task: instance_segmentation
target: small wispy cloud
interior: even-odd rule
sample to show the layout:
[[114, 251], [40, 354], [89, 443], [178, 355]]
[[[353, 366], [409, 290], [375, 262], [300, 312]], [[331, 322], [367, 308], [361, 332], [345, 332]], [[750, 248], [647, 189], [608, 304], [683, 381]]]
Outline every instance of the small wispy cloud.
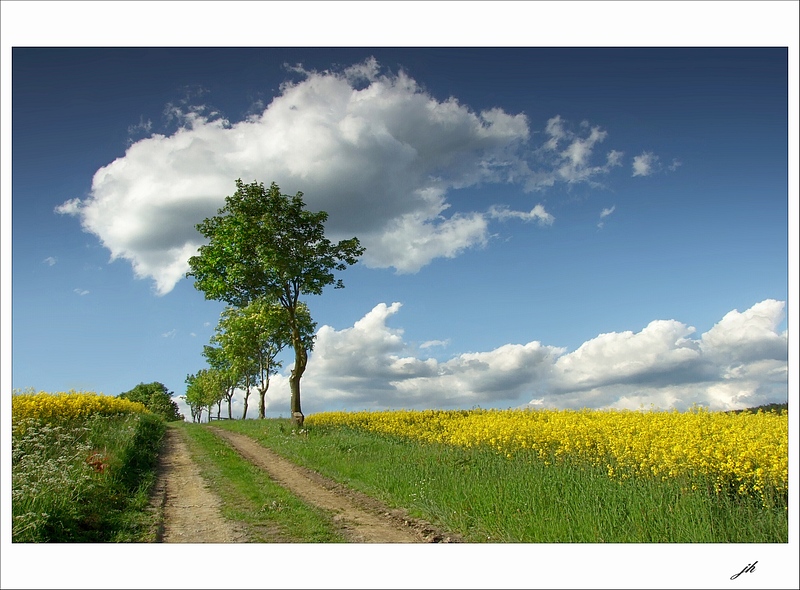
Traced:
[[644, 152], [640, 155], [634, 157], [632, 168], [633, 170], [632, 177], [640, 176], [644, 177], [664, 171], [673, 172], [681, 166], [682, 162], [676, 158], [673, 159], [671, 164], [664, 166], [658, 156], [651, 152]]
[[129, 135], [142, 134], [149, 134], [152, 128], [152, 121], [148, 119], [145, 121], [143, 117], [140, 117], [139, 123], [129, 126], [127, 130]]
[[601, 221], [605, 218], [612, 214], [615, 210], [615, 205], [611, 207], [603, 209], [600, 214], [600, 220], [601, 220], [597, 225], [598, 228], [602, 228], [604, 225], [604, 221]]
[[89, 291], [84, 289], [76, 288], [72, 291], [75, 293], [79, 295], [79, 296], [83, 296], [88, 294], [91, 292]]
[[551, 214], [547, 212], [541, 204], [537, 204], [530, 212], [510, 210], [507, 206], [492, 206], [489, 211], [489, 216], [495, 219], [501, 220], [514, 219], [519, 219], [525, 221], [536, 221], [541, 225], [552, 225], [555, 219]]
[[162, 339], [163, 338], [174, 338], [177, 332], [177, 329], [173, 329], [169, 331], [161, 334]]
[[55, 257], [49, 256], [43, 260], [43, 263], [47, 264], [48, 266], [52, 266], [56, 264], [57, 260]]
[[74, 198], [69, 200], [54, 208], [54, 212], [59, 214], [70, 215], [78, 215], [81, 211], [81, 199], [77, 198]]
[[432, 340], [424, 342], [420, 345], [420, 349], [425, 349], [433, 347], [446, 347], [450, 342], [449, 338], [445, 340]]

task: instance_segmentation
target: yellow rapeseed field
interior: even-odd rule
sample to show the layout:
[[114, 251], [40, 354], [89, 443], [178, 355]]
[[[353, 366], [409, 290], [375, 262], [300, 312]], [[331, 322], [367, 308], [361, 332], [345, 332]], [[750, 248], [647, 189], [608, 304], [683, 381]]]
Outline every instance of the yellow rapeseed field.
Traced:
[[788, 486], [788, 413], [724, 413], [695, 408], [690, 411], [508, 410], [330, 412], [310, 415], [305, 422], [310, 426], [347, 426], [382, 434], [465, 447], [487, 446], [510, 458], [522, 450], [531, 451], [547, 463], [566, 458], [582, 460], [605, 469], [610, 477], [622, 479], [645, 475], [663, 478], [688, 477], [690, 481], [711, 481], [717, 491], [733, 489], [741, 494], [754, 493], [761, 496], [767, 488], [784, 494]]
[[87, 418], [92, 415], [112, 415], [136, 412], [148, 412], [143, 404], [120, 398], [89, 392], [77, 392], [72, 390], [68, 392], [49, 393], [45, 392], [16, 394], [12, 396], [12, 423], [16, 429], [29, 420], [54, 421], [68, 421]]

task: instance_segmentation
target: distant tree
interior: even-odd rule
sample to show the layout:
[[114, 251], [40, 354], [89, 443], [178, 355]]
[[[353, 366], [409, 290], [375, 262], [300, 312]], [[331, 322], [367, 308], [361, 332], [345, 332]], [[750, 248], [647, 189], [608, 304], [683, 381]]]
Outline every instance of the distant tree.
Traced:
[[325, 287], [332, 284], [339, 289], [345, 285], [334, 277], [334, 271], [340, 271], [355, 263], [364, 250], [356, 237], [334, 244], [324, 236], [324, 224], [329, 215], [324, 210], [316, 213], [306, 210], [301, 191], [293, 197], [281, 194], [275, 182], [267, 190], [263, 183], [244, 184], [239, 178], [236, 182], [237, 191], [226, 199], [226, 203], [216, 216], [206, 219], [196, 227], [209, 243], [200, 247], [198, 254], [189, 259], [190, 270], [186, 275], [195, 279], [195, 288], [204, 292], [206, 299], [221, 300], [242, 309], [254, 301], [277, 302], [285, 309], [294, 358], [290, 379], [292, 421], [301, 426], [303, 421], [300, 399], [300, 380], [306, 368], [313, 340], [304, 335], [300, 295], [320, 295]]
[[788, 402], [784, 403], [771, 403], [739, 410], [733, 410], [727, 413], [757, 413], [760, 411], [765, 413], [769, 412], [781, 414], [780, 413], [788, 410]]
[[224, 377], [217, 371], [213, 369], [203, 369], [192, 375], [187, 375], [186, 380], [187, 387], [185, 399], [191, 410], [192, 414], [193, 422], [202, 422], [202, 411], [207, 410], [210, 419], [212, 406], [218, 403], [224, 394]]
[[168, 390], [166, 386], [159, 382], [146, 383], [141, 383], [129, 391], [119, 394], [118, 397], [132, 401], [141, 403], [151, 412], [162, 417], [166, 421], [180, 421], [184, 420], [184, 415], [180, 413], [178, 405], [172, 398], [173, 393]]
[[193, 423], [198, 423], [202, 421], [202, 414], [204, 407], [204, 397], [202, 385], [197, 379], [197, 375], [188, 374], [185, 380], [187, 386], [186, 395], [182, 397], [190, 409], [191, 417]]
[[204, 348], [203, 354], [211, 368], [219, 372], [224, 382], [224, 389], [223, 396], [220, 400], [220, 405], [223, 400], [227, 402], [228, 418], [232, 420], [232, 400], [236, 389], [240, 384], [240, 380], [232, 362], [227, 357], [221, 347], [217, 347], [206, 345]]

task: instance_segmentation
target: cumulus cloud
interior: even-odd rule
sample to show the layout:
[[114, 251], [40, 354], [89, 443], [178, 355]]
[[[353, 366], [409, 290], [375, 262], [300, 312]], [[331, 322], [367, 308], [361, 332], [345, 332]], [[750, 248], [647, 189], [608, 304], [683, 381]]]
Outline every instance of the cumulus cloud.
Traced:
[[[303, 402], [306, 413], [328, 410], [497, 407], [610, 408], [622, 409], [655, 408], [684, 410], [697, 403], [713, 410], [737, 409], [787, 400], [787, 334], [775, 331], [784, 317], [784, 302], [766, 299], [743, 312], [732, 311], [707, 332], [695, 338], [695, 328], [676, 320], [654, 320], [638, 332], [628, 331], [599, 334], [573, 351], [535, 341], [524, 344], [506, 344], [490, 351], [462, 353], [443, 361], [427, 357], [424, 350], [440, 342], [428, 342], [416, 348], [404, 340], [403, 329], [389, 326], [401, 309], [401, 303], [378, 304], [350, 328], [321, 327], [303, 381]], [[289, 397], [288, 368], [270, 381], [268, 412], [286, 412]]]
[[90, 293], [90, 291], [83, 289], [79, 288], [75, 288], [74, 290], [73, 288], [73, 292], [80, 296], [84, 296]]
[[702, 335], [701, 345], [708, 355], [713, 355], [715, 359], [730, 366], [739, 366], [758, 361], [776, 361], [783, 362], [787, 360], [788, 351], [786, 346], [787, 333], [777, 334], [776, 329], [785, 316], [784, 311], [785, 303], [774, 300], [766, 300], [741, 313], [737, 309], [728, 313], [706, 333]]
[[501, 206], [466, 212], [457, 208], [458, 189], [493, 183], [514, 183], [527, 192], [562, 183], [592, 182], [621, 164], [622, 153], [615, 150], [596, 154], [609, 133], [584, 121], [575, 129], [558, 115], [546, 123], [542, 146], [532, 146], [529, 117], [493, 108], [476, 113], [453, 97], [441, 100], [426, 92], [409, 74], [387, 72], [373, 58], [338, 71], [310, 71], [299, 65], [287, 68], [296, 79], [285, 82], [268, 106], [235, 123], [199, 101], [203, 95], [168, 105], [164, 113], [180, 128], [170, 134], [152, 132], [151, 122], [143, 118], [129, 131], [150, 134], [130, 145], [124, 155], [95, 172], [88, 197], [66, 200], [55, 212], [79, 217], [84, 230], [97, 236], [113, 258], [129, 260], [137, 277], [153, 279], [157, 293], [167, 294], [188, 270], [188, 260], [202, 243], [194, 226], [223, 205], [225, 196], [233, 192], [235, 180], [276, 182], [287, 195], [302, 190], [309, 209], [329, 212], [327, 230], [332, 240], [358, 236], [365, 246], [364, 265], [412, 273], [440, 257], [453, 257], [488, 242], [490, 222], [512, 218], [551, 224], [554, 218], [540, 205], [520, 213]]
[[683, 409], [698, 403], [721, 411], [786, 400], [788, 371], [788, 341], [786, 332], [780, 334], [775, 330], [784, 318], [785, 302], [766, 300], [741, 313], [735, 310], [727, 314], [719, 323], [698, 338], [690, 338], [696, 329], [675, 320], [655, 320], [641, 331], [603, 334], [585, 343], [575, 351], [557, 359], [548, 401], [553, 405], [630, 408], [653, 405], [657, 407]]
[[57, 259], [55, 257], [49, 256], [42, 261], [43, 263], [48, 265], [49, 266], [53, 266], [57, 263]]
[[699, 352], [693, 342], [687, 338], [695, 329], [674, 320], [655, 320], [637, 334], [630, 331], [602, 334], [580, 346], [577, 350], [559, 358], [556, 363], [557, 376], [554, 383], [556, 389], [562, 391], [586, 390], [610, 382], [638, 382], [655, 379], [674, 373], [680, 367], [683, 373], [698, 359]]

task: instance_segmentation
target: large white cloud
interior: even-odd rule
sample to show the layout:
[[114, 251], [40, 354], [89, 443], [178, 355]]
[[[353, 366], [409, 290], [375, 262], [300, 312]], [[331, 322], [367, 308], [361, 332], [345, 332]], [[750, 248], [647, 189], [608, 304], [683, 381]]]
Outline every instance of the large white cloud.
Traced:
[[787, 361], [787, 333], [780, 334], [776, 332], [777, 327], [784, 318], [785, 302], [773, 300], [765, 300], [741, 313], [735, 310], [728, 313], [706, 333], [702, 335], [701, 345], [704, 351], [723, 362], [736, 366], [763, 360]]
[[612, 150], [596, 158], [594, 153], [608, 133], [585, 122], [574, 131], [557, 115], [547, 122], [542, 147], [528, 145], [532, 135], [526, 114], [508, 114], [497, 107], [476, 113], [453, 98], [439, 101], [404, 73], [384, 73], [374, 59], [342, 70], [319, 72], [292, 68], [302, 79], [285, 83], [269, 105], [242, 121], [232, 122], [202, 106], [169, 107], [170, 116], [182, 124], [179, 130], [169, 135], [155, 133], [130, 145], [127, 153], [95, 172], [89, 197], [64, 202], [56, 211], [80, 217], [83, 229], [98, 236], [113, 258], [129, 259], [137, 276], [153, 278], [158, 294], [168, 293], [188, 269], [188, 259], [202, 243], [194, 225], [215, 213], [235, 187], [234, 180], [276, 182], [286, 194], [302, 191], [309, 208], [330, 213], [327, 229], [332, 240], [358, 236], [367, 249], [362, 261], [369, 266], [413, 273], [437, 257], [454, 257], [469, 247], [485, 245], [489, 237], [488, 225], [492, 220], [521, 219], [552, 223], [554, 218], [538, 203], [528, 212], [509, 211], [503, 204], [489, 201], [483, 211], [455, 211], [455, 189], [490, 183], [516, 182], [527, 192], [562, 183], [591, 182], [620, 164], [622, 153]]
[[[618, 332], [598, 335], [571, 352], [535, 341], [524, 344], [507, 344], [490, 351], [458, 354], [443, 362], [425, 356], [423, 346], [416, 349], [404, 341], [402, 329], [389, 327], [388, 322], [401, 311], [401, 303], [379, 304], [348, 329], [321, 326], [302, 384], [302, 399], [306, 413], [335, 409], [359, 410], [364, 409], [508, 407], [527, 405], [560, 408], [674, 408], [684, 410], [697, 403], [715, 410], [737, 409], [787, 400], [787, 334], [775, 331], [784, 317], [784, 302], [766, 299], [743, 312], [732, 311], [707, 332], [693, 340], [694, 328], [675, 320], [655, 320], [638, 332]], [[286, 367], [284, 374], [274, 376], [269, 391], [268, 411], [288, 413], [289, 392]]]

